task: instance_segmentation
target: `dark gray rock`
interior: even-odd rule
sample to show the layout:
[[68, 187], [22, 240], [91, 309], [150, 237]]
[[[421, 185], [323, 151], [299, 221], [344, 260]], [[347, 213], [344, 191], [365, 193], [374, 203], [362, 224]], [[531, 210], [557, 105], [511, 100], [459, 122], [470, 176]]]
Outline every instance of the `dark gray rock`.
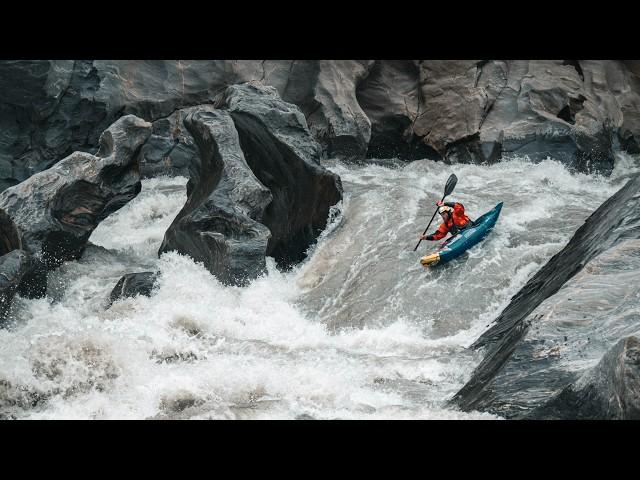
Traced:
[[30, 255], [26, 252], [22, 250], [15, 250], [0, 257], [0, 326], [2, 326], [7, 313], [11, 305], [13, 298], [26, 274], [30, 271], [33, 266]]
[[346, 160], [363, 160], [366, 154], [371, 132], [371, 123], [357, 101], [356, 88], [367, 76], [373, 64], [373, 60], [321, 60], [318, 65], [319, 69], [313, 94], [313, 100], [320, 106], [311, 112], [305, 112], [310, 129], [315, 138], [323, 145], [326, 157], [339, 158]]
[[228, 109], [238, 131], [241, 147], [248, 164], [255, 175], [271, 192], [273, 199], [264, 212], [261, 221], [271, 232], [266, 254], [274, 257], [280, 266], [285, 267], [300, 261], [306, 256], [306, 251], [326, 226], [330, 208], [342, 199], [342, 187], [340, 178], [320, 165], [320, 150], [309, 131], [304, 116], [296, 106], [282, 101], [274, 88], [248, 84], [230, 86], [217, 101], [217, 106]]
[[[270, 60], [259, 61], [206, 60], [146, 61], [114, 60], [80, 60], [76, 61], [0, 61], [0, 191], [22, 181], [75, 151], [95, 153], [100, 133], [122, 115], [133, 114], [151, 122], [172, 116], [180, 109], [210, 102], [228, 85], [250, 81], [257, 81], [276, 86], [283, 97], [299, 105], [310, 118], [310, 123], [328, 155], [364, 158], [368, 139], [368, 120], [356, 102], [355, 89], [372, 61], [320, 61]], [[151, 145], [143, 159], [150, 159], [149, 169], [142, 163], [144, 175], [163, 174], [183, 174], [190, 148], [183, 153], [181, 144], [171, 148], [156, 137], [151, 137]], [[154, 134], [165, 127], [154, 125]]]
[[100, 149], [96, 155], [80, 152], [74, 153], [47, 170], [34, 175], [23, 182], [0, 193], [0, 218], [11, 224], [10, 234], [2, 233], [8, 239], [7, 243], [27, 251], [46, 269], [55, 268], [65, 261], [79, 258], [92, 232], [103, 219], [126, 204], [139, 193], [141, 186], [136, 158], [139, 149], [149, 136], [151, 129], [150, 124], [132, 115], [122, 117], [100, 136]]
[[566, 387], [558, 394], [526, 416], [529, 419], [629, 420], [640, 420], [640, 341], [637, 337], [631, 336], [621, 340], [605, 354], [597, 366], [587, 372], [574, 383]]
[[138, 295], [150, 296], [154, 287], [159, 274], [158, 272], [138, 272], [124, 275], [118, 282], [110, 293], [109, 302], [109, 306], [119, 299], [130, 297], [134, 297]]
[[275, 87], [283, 101], [297, 105], [304, 115], [311, 133], [320, 145], [322, 156], [347, 160], [364, 160], [371, 133], [371, 125], [357, 98], [356, 90], [367, 77], [374, 64], [373, 60], [265, 60], [263, 61], [239, 61], [234, 64], [234, 68], [238, 75], [236, 84], [250, 82]]
[[637, 106], [640, 99], [638, 79], [623, 63], [615, 61], [576, 61], [572, 60], [544, 61], [420, 61], [420, 65], [425, 111], [416, 121], [414, 131], [449, 162], [494, 162], [502, 155], [526, 155], [534, 161], [552, 157], [580, 171], [600, 171], [609, 174], [613, 167], [614, 133], [619, 135], [618, 143], [631, 150], [635, 147], [640, 130], [637, 118]]
[[[532, 384], [538, 382], [548, 394], [559, 390], [576, 379], [570, 370], [555, 368], [551, 359], [537, 353], [538, 349], [534, 341], [523, 342], [532, 326], [537, 329], [541, 315], [533, 315], [534, 311], [543, 301], [556, 294], [565, 283], [597, 258], [618, 247], [623, 242], [640, 239], [640, 176], [636, 175], [622, 188], [598, 208], [576, 232], [565, 248], [548, 261], [512, 299], [491, 327], [473, 344], [472, 348], [486, 347], [485, 357], [473, 373], [471, 378], [451, 401], [465, 410], [487, 410], [509, 416], [520, 414], [524, 410], [534, 407], [542, 397], [534, 402], [516, 399], [522, 392], [532, 388]], [[598, 337], [603, 337], [603, 332], [591, 331]], [[620, 337], [607, 340], [615, 342]], [[541, 372], [536, 379], [536, 371]]]
[[183, 122], [195, 140], [200, 152], [200, 170], [191, 185], [187, 202], [165, 234], [159, 253], [176, 250], [202, 262], [222, 283], [242, 285], [261, 274], [266, 269], [265, 254], [270, 233], [268, 228], [261, 224], [265, 209], [272, 199], [268, 189], [259, 182], [245, 161], [234, 124], [229, 113], [209, 107], [202, 107], [193, 110]]
[[200, 167], [200, 156], [194, 140], [184, 124], [184, 120], [189, 113], [199, 107], [191, 107], [178, 110], [167, 117], [154, 121], [152, 134], [140, 151], [139, 158], [142, 178], [154, 177], [160, 175], [178, 175], [190, 178], [198, 174]]
[[100, 133], [122, 115], [133, 114], [151, 122], [169, 120], [156, 126], [142, 160], [143, 175], [183, 174], [195, 150], [179, 136], [162, 133], [181, 123], [172, 121], [180, 109], [211, 102], [227, 86], [251, 81], [275, 87], [284, 101], [297, 105], [304, 114], [312, 134], [320, 144], [324, 156], [360, 161], [366, 157], [395, 156], [409, 159], [427, 156], [453, 162], [493, 162], [505, 155], [528, 155], [534, 160], [554, 157], [581, 171], [611, 171], [613, 149], [640, 152], [640, 79], [637, 61], [569, 60], [548, 61], [484, 60], [461, 61], [323, 60], [160, 60], [138, 61], [79, 60], [75, 61], [0, 61], [0, 190], [24, 180], [75, 151], [96, 152]]
[[394, 158], [409, 160], [428, 158], [439, 158], [438, 154], [418, 137], [413, 130], [414, 124], [420, 114], [424, 113], [425, 107], [420, 90], [419, 69], [415, 62], [410, 60], [376, 60], [368, 75], [357, 88], [357, 100], [371, 123], [371, 136], [366, 154], [367, 158], [385, 159]]

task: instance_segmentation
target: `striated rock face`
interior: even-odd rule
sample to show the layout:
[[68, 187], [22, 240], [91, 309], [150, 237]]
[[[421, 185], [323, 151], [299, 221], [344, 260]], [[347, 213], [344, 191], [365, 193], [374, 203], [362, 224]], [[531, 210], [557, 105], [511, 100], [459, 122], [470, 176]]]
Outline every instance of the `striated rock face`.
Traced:
[[332, 61], [319, 61], [319, 70], [314, 91], [313, 100], [320, 106], [307, 114], [311, 131], [321, 144], [326, 145], [326, 155], [331, 158], [335, 157], [350, 160], [359, 160], [364, 159], [371, 134], [371, 123], [358, 103], [356, 96], [357, 85], [366, 78], [373, 64], [371, 60], [336, 60]]
[[[466, 384], [453, 398], [453, 403], [466, 410], [486, 410], [510, 417], [523, 415], [540, 405], [576, 379], [577, 365], [584, 365], [585, 361], [595, 362], [618, 340], [636, 332], [640, 326], [631, 300], [638, 293], [628, 289], [638, 285], [638, 277], [634, 275], [640, 263], [640, 235], [640, 175], [636, 175], [622, 188], [591, 215], [564, 248], [536, 273], [497, 318], [494, 325], [473, 344], [473, 348], [486, 347], [485, 357]], [[616, 273], [609, 279], [595, 273], [602, 271]], [[623, 305], [631, 305], [631, 311], [624, 310]]]
[[181, 139], [179, 134], [167, 134], [176, 124], [173, 117], [179, 109], [210, 102], [229, 85], [251, 81], [274, 85], [285, 100], [296, 103], [305, 113], [326, 155], [363, 159], [369, 137], [369, 122], [356, 101], [355, 88], [373, 61], [311, 61], [281, 60], [272, 61], [196, 60], [152, 60], [142, 61], [120, 60], [80, 60], [76, 61], [0, 61], [0, 191], [22, 181], [76, 151], [95, 153], [101, 132], [122, 115], [133, 114], [151, 122], [168, 119], [154, 126], [154, 134], [142, 157], [142, 169], [145, 176], [160, 173], [183, 174], [191, 151], [188, 142], [172, 145], [160, 139]]
[[580, 419], [603, 420], [640, 420], [640, 341], [637, 337], [631, 336], [621, 340], [605, 354], [597, 366], [587, 372], [574, 383], [568, 386], [546, 403], [529, 414], [526, 418], [533, 419]]
[[165, 234], [159, 253], [176, 250], [202, 262], [223, 283], [241, 285], [256, 277], [266, 269], [265, 254], [270, 234], [268, 228], [261, 224], [265, 209], [272, 198], [267, 188], [260, 183], [245, 161], [230, 113], [208, 107], [193, 109], [184, 122], [200, 150], [200, 172], [192, 183], [187, 201]]
[[126, 274], [117, 283], [110, 294], [109, 301], [109, 305], [120, 299], [130, 297], [134, 297], [138, 295], [150, 296], [156, 281], [159, 272], [138, 272], [136, 273]]
[[99, 222], [134, 198], [141, 189], [138, 166], [135, 160], [139, 149], [149, 136], [151, 128], [150, 124], [132, 115], [122, 117], [100, 136], [100, 149], [96, 155], [79, 152], [74, 153], [47, 170], [34, 175], [27, 180], [0, 193], [0, 222], [8, 228], [3, 228], [3, 242], [7, 250], [20, 248], [28, 252], [46, 269], [55, 268], [65, 261], [79, 258], [92, 232]]
[[618, 145], [630, 151], [634, 150], [640, 132], [637, 111], [640, 94], [638, 79], [623, 63], [616, 61], [579, 61], [575, 60], [543, 61], [504, 61], [483, 60], [479, 61], [419, 61], [422, 89], [426, 110], [416, 121], [415, 132], [446, 159], [452, 162], [494, 162], [503, 155], [527, 155], [533, 160], [540, 160], [550, 156], [582, 172], [597, 171], [610, 173], [613, 166], [613, 149]]
[[394, 158], [407, 159], [438, 158], [441, 156], [421, 140], [414, 132], [415, 123], [419, 116], [425, 113], [425, 106], [420, 88], [419, 76], [420, 72], [416, 62], [408, 60], [376, 60], [367, 77], [357, 89], [357, 100], [371, 123], [371, 135], [366, 156], [370, 158]]
[[330, 207], [342, 200], [342, 187], [340, 178], [320, 165], [320, 150], [309, 131], [304, 117], [298, 108], [281, 100], [274, 88], [245, 84], [230, 86], [218, 101], [217, 106], [228, 109], [237, 129], [242, 150], [251, 169], [261, 183], [269, 189], [273, 198], [265, 210], [261, 221], [271, 232], [266, 254], [274, 257], [281, 266], [286, 266], [304, 259], [307, 249], [326, 226]]
[[400, 60], [148, 60], [81, 60], [77, 61], [0, 61], [0, 190], [20, 182], [75, 151], [96, 152], [100, 133], [122, 115], [133, 114], [154, 123], [154, 133], [141, 156], [142, 175], [184, 174], [196, 150], [182, 128], [180, 109], [210, 103], [230, 85], [252, 82], [275, 87], [283, 101], [297, 105], [303, 113], [313, 137], [320, 143], [322, 156], [361, 161], [366, 158], [397, 157], [401, 159], [441, 158], [449, 162], [495, 162], [504, 155], [528, 155], [533, 161], [551, 156], [581, 171], [611, 172], [614, 149], [640, 152], [640, 78], [637, 61], [539, 60]]

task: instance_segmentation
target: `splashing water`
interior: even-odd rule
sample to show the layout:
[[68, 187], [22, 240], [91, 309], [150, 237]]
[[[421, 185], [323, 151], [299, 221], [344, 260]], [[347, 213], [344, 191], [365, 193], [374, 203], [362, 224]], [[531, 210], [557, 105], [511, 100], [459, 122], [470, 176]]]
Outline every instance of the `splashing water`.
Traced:
[[[0, 418], [211, 418], [215, 419], [270, 418], [446, 418], [499, 418], [482, 412], [465, 413], [446, 407], [445, 402], [466, 382], [481, 355], [466, 350], [536, 270], [561, 248], [592, 211], [621, 186], [623, 175], [602, 178], [571, 173], [552, 159], [536, 164], [517, 159], [490, 166], [450, 165], [424, 160], [394, 168], [372, 165], [355, 167], [332, 161], [326, 166], [341, 176], [346, 198], [332, 211], [332, 222], [302, 264], [286, 274], [277, 270], [274, 261], [268, 258], [268, 273], [244, 288], [223, 286], [202, 265], [174, 252], [156, 258], [164, 232], [185, 202], [185, 177], [145, 179], [141, 195], [99, 225], [81, 261], [67, 263], [50, 275], [48, 298], [35, 300], [16, 298], [10, 312], [12, 326], [0, 332]], [[436, 242], [423, 242], [416, 253], [412, 249], [434, 210], [448, 176], [454, 171], [460, 180], [448, 201], [461, 201], [474, 219], [503, 200], [505, 206], [492, 234], [456, 261], [428, 271], [417, 262]], [[105, 310], [111, 289], [123, 274], [146, 270], [161, 272], [152, 296], [123, 299]]]

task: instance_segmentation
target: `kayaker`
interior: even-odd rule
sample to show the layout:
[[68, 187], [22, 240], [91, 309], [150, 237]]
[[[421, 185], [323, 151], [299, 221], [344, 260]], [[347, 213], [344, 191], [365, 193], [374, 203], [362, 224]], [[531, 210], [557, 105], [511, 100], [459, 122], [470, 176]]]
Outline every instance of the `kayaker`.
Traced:
[[457, 235], [460, 231], [473, 226], [473, 222], [465, 213], [464, 207], [461, 203], [455, 202], [444, 202], [441, 201], [437, 202], [438, 210], [443, 220], [443, 222], [433, 234], [429, 235], [422, 235], [419, 239], [433, 241], [443, 239], [449, 232], [453, 236]]

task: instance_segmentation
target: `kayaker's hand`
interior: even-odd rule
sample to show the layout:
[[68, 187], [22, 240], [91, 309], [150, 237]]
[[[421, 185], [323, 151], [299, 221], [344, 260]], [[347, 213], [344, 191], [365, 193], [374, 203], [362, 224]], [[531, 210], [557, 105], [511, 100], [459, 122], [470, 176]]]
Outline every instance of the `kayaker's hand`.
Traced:
[[444, 203], [441, 199], [441, 201], [439, 201], [435, 204], [439, 207], [444, 205]]
[[423, 240], [427, 240], [427, 235], [421, 235], [419, 239], [422, 241]]

